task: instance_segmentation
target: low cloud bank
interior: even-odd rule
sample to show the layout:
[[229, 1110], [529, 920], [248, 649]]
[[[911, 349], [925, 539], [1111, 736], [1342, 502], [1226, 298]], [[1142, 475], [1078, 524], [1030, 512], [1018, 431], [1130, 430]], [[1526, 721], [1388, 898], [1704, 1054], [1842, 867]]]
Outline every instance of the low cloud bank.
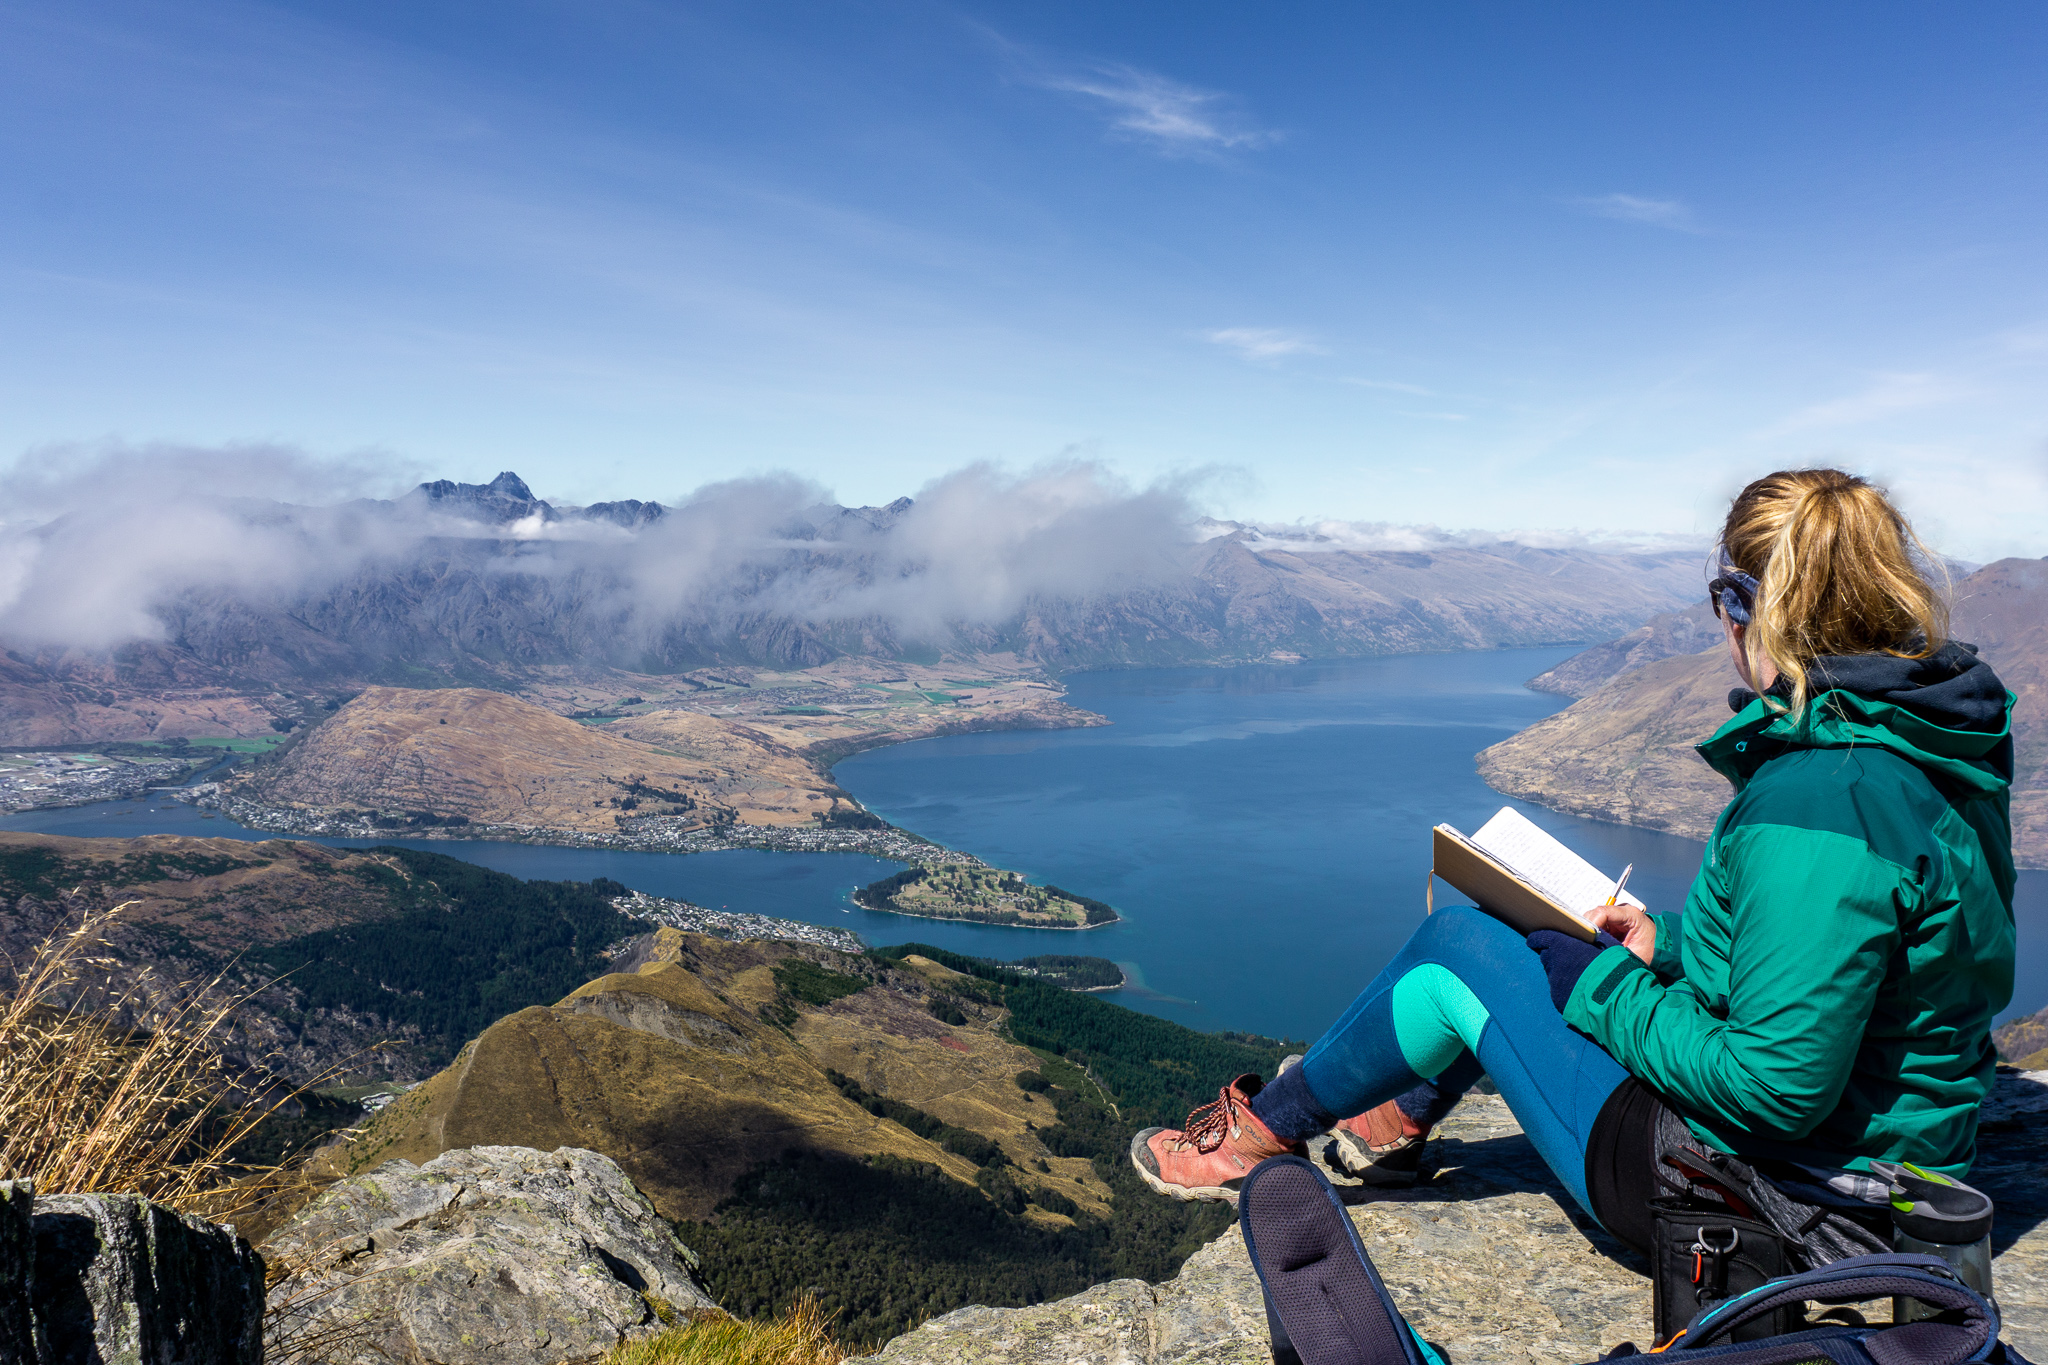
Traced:
[[954, 624], [989, 625], [1015, 616], [1032, 598], [1084, 598], [1165, 581], [1182, 572], [1196, 517], [1184, 485], [1170, 481], [1134, 488], [1092, 462], [1051, 464], [1017, 476], [980, 464], [949, 473], [889, 508], [841, 509], [820, 486], [789, 476], [707, 484], [659, 508], [641, 503], [556, 508], [534, 498], [515, 477], [484, 486], [440, 484], [406, 490], [419, 474], [384, 464], [316, 459], [284, 447], [248, 445], [216, 449], [165, 446], [76, 448], [35, 452], [0, 480], [0, 638], [38, 648], [104, 649], [130, 641], [165, 639], [174, 614], [231, 603], [282, 611], [390, 574], [464, 572], [539, 578], [625, 631], [649, 637], [674, 624], [772, 616], [817, 624], [872, 620], [904, 639], [937, 639]]
[[1633, 552], [1653, 554], [1706, 548], [1706, 542], [1698, 537], [1652, 532], [1534, 529], [1509, 531], [1447, 530], [1435, 526], [1331, 520], [1284, 523], [1254, 523], [1203, 519], [1196, 532], [1205, 539], [1235, 533], [1253, 550], [1294, 553], [1369, 552], [1422, 552], [1451, 549], [1483, 549], [1514, 545], [1545, 549], [1574, 549], [1605, 553]]

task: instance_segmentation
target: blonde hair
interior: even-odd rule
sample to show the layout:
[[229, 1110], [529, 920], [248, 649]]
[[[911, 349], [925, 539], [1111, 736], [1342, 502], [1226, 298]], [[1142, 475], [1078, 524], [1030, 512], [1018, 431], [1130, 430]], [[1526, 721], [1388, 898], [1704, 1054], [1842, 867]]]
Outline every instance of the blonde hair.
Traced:
[[[1905, 658], [1928, 658], [1946, 644], [1948, 624], [1947, 573], [1879, 487], [1835, 468], [1779, 471], [1751, 482], [1733, 501], [1722, 534], [1721, 554], [1760, 583], [1743, 646], [1751, 659], [1766, 657], [1791, 684], [1790, 714], [1802, 713], [1810, 691], [1809, 664], [1821, 656], [1883, 654]], [[1928, 568], [1943, 578], [1939, 589], [1930, 581]]]

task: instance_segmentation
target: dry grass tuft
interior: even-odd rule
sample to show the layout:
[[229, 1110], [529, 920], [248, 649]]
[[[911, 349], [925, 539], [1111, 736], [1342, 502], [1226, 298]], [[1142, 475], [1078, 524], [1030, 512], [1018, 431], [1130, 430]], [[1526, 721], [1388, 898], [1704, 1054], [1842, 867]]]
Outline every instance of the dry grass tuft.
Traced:
[[832, 1340], [828, 1321], [815, 1299], [805, 1296], [778, 1322], [753, 1322], [704, 1313], [652, 1337], [616, 1348], [605, 1359], [602, 1365], [839, 1365], [847, 1356]]
[[0, 998], [0, 1178], [30, 1179], [44, 1192], [137, 1194], [221, 1222], [266, 1193], [266, 1173], [235, 1164], [229, 1150], [292, 1096], [286, 1092], [230, 1110], [240, 1077], [224, 1061], [217, 1041], [242, 998], [222, 993], [220, 979], [155, 1000], [148, 979], [113, 980], [120, 963], [105, 955], [107, 930], [130, 902], [99, 913], [86, 912], [75, 927], [47, 938], [14, 973], [11, 993]]

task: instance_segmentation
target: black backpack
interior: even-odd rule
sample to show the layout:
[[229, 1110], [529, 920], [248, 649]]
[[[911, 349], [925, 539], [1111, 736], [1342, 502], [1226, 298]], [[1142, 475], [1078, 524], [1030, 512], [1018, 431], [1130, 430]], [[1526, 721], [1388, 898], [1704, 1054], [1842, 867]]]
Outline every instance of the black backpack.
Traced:
[[[1697, 1313], [1658, 1353], [1735, 1365], [1795, 1365], [1802, 1361], [1843, 1365], [2028, 1365], [2018, 1352], [1998, 1341], [1998, 1311], [1938, 1257], [1889, 1253], [1844, 1259], [1804, 1273], [1775, 1278]], [[1261, 1281], [1276, 1365], [1443, 1365], [1440, 1356], [1413, 1332], [1391, 1299], [1335, 1191], [1313, 1163], [1287, 1155], [1263, 1162], [1244, 1180], [1238, 1212], [1248, 1252]], [[1936, 1311], [1933, 1317], [1898, 1325], [1829, 1323], [1748, 1339], [1755, 1330], [1803, 1320], [1806, 1301], [1842, 1304], [1892, 1297], [1916, 1299]], [[1626, 1343], [1601, 1359], [1610, 1360], [1639, 1354]]]

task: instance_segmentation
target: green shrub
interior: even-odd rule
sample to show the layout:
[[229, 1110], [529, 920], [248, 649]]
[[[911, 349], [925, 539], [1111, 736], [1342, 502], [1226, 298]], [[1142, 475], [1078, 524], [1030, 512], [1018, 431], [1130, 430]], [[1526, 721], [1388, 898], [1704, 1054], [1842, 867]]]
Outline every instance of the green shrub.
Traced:
[[866, 989], [870, 983], [861, 977], [834, 972], [802, 958], [791, 958], [778, 963], [773, 968], [774, 979], [781, 989], [798, 1000], [814, 1006], [823, 1006]]

